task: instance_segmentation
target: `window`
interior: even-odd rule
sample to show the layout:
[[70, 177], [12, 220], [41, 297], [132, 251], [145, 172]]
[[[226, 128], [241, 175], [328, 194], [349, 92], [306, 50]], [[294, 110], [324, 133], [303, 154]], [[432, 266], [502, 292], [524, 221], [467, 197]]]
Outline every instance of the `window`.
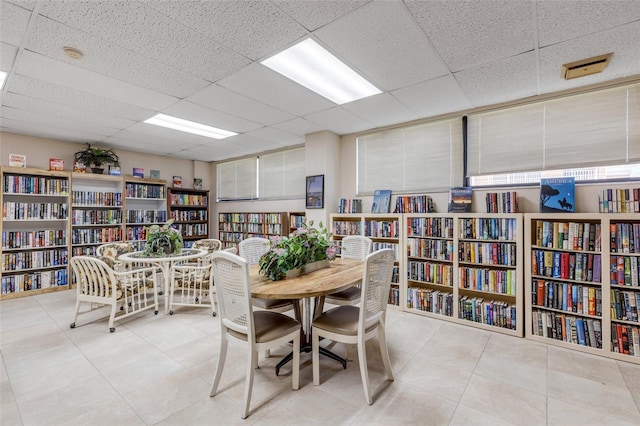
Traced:
[[259, 158], [259, 199], [263, 200], [286, 199], [300, 199], [305, 197], [305, 148], [294, 149], [261, 155]]
[[242, 200], [255, 199], [257, 196], [257, 157], [250, 157], [242, 159], [217, 164], [217, 197], [218, 201]]
[[362, 136], [357, 138], [357, 192], [359, 196], [372, 194], [377, 189], [389, 189], [397, 193], [409, 193], [444, 190], [462, 184], [462, 118], [452, 119], [393, 129]]
[[540, 177], [551, 175], [575, 176], [577, 180], [599, 180], [626, 177], [633, 178], [638, 177], [638, 164], [640, 160], [640, 83], [600, 91], [570, 96], [507, 109], [470, 115], [468, 121], [468, 174], [473, 185], [517, 184], [539, 182]]

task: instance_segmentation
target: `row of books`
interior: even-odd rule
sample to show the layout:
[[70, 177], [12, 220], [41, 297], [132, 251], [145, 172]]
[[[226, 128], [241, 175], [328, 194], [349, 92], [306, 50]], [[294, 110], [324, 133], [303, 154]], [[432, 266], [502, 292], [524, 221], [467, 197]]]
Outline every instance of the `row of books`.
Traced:
[[47, 229], [49, 230], [26, 231], [2, 231], [2, 249], [12, 249], [16, 248], [25, 249], [42, 248], [46, 247], [66, 245], [67, 231], [63, 229]]
[[93, 245], [89, 246], [82, 246], [72, 247], [72, 256], [80, 256], [84, 255], [89, 256], [96, 256], [97, 254], [96, 250], [97, 246], [96, 245]]
[[517, 310], [516, 306], [506, 302], [493, 300], [489, 301], [485, 301], [481, 298], [464, 296], [459, 299], [459, 318], [487, 325], [499, 327], [508, 329], [515, 330], [517, 325]]
[[290, 219], [290, 227], [294, 229], [296, 229], [302, 227], [305, 222], [305, 217], [304, 215], [296, 214], [291, 214]]
[[365, 223], [365, 235], [371, 237], [394, 238], [398, 238], [399, 234], [399, 225], [398, 221], [388, 221], [370, 220], [366, 220]]
[[264, 233], [266, 234], [277, 235], [281, 235], [282, 233], [282, 225], [280, 224], [264, 224]]
[[362, 226], [360, 221], [354, 222], [356, 221], [334, 221], [333, 226], [332, 233], [335, 235], [361, 235], [361, 230]]
[[481, 268], [475, 268], [461, 267], [459, 270], [459, 287], [465, 289], [509, 295], [515, 295], [517, 287], [517, 276], [515, 270], [500, 270]]
[[603, 190], [598, 196], [600, 213], [636, 213], [640, 212], [640, 188], [636, 188], [618, 189], [611, 188]]
[[458, 246], [459, 261], [464, 262], [477, 263], [506, 266], [516, 266], [517, 262], [517, 249], [515, 243], [481, 243], [477, 242], [461, 241]]
[[175, 210], [171, 211], [171, 216], [174, 220], [179, 221], [206, 221], [208, 217], [207, 210]]
[[379, 242], [375, 241], [373, 242], [372, 243], [371, 250], [372, 252], [384, 249], [389, 249], [393, 250], [395, 255], [395, 259], [398, 260], [399, 254], [399, 245], [396, 243], [391, 243]]
[[65, 203], [35, 203], [13, 202], [3, 202], [3, 220], [45, 220], [66, 219], [68, 214], [68, 205]]
[[535, 245], [543, 247], [571, 250], [578, 250], [601, 251], [601, 224], [595, 224], [587, 222], [555, 222], [536, 220], [536, 241]]
[[439, 217], [434, 217], [432, 218], [407, 218], [408, 236], [423, 237], [446, 238], [453, 238], [453, 233], [454, 219], [450, 217], [441, 218]]
[[398, 287], [391, 287], [389, 293], [388, 304], [396, 306], [400, 306], [400, 291]]
[[638, 322], [640, 315], [640, 291], [625, 291], [617, 289], [611, 289], [611, 317], [618, 320], [622, 320]]
[[2, 272], [23, 270], [27, 269], [40, 268], [66, 265], [68, 262], [68, 250], [65, 248], [27, 252], [21, 252], [3, 253], [2, 258]]
[[427, 239], [407, 238], [408, 254], [411, 257], [418, 257], [432, 259], [451, 261], [453, 260], [453, 241], [449, 240], [435, 240]]
[[602, 316], [602, 291], [600, 287], [587, 286], [578, 284], [566, 283], [537, 279], [532, 280], [532, 305], [549, 308], [586, 315], [598, 316]]
[[222, 222], [224, 223], [219, 223], [219, 231], [230, 232], [238, 232], [238, 233], [247, 231], [247, 224], [243, 223], [231, 222]]
[[102, 228], [78, 229], [74, 229], [72, 233], [72, 244], [76, 245], [85, 244], [93, 244], [122, 241], [123, 232], [121, 228], [110, 228], [100, 227]]
[[409, 287], [407, 293], [407, 307], [410, 309], [415, 309], [427, 312], [453, 317], [453, 294], [448, 292], [418, 287]]
[[518, 236], [518, 223], [516, 219], [500, 218], [462, 218], [460, 221], [460, 238], [469, 239], [500, 240], [515, 240]]
[[640, 285], [640, 257], [622, 256], [610, 256], [610, 283], [613, 285], [617, 285], [632, 286], [636, 287]]
[[186, 237], [190, 237], [199, 236], [203, 238], [207, 238], [208, 233], [208, 229], [207, 224], [179, 224], [175, 227], [182, 233], [182, 235]]
[[417, 196], [397, 196], [396, 203], [393, 213], [431, 213], [436, 211], [432, 198], [426, 195], [421, 195]]
[[117, 207], [122, 206], [122, 192], [101, 192], [79, 191], [72, 191], [72, 204], [75, 206], [112, 206]]
[[556, 252], [540, 250], [532, 250], [531, 255], [532, 264], [531, 269], [533, 274], [544, 277], [601, 283], [601, 255], [597, 254], [577, 252], [578, 253], [562, 252]]
[[3, 192], [7, 194], [27, 194], [50, 195], [55, 195], [64, 196], [69, 194], [69, 180], [65, 178], [55, 178], [18, 175], [5, 174], [3, 181]]
[[409, 261], [407, 265], [408, 280], [432, 283], [442, 285], [453, 286], [453, 267], [451, 264], [416, 261]]
[[636, 357], [640, 357], [640, 327], [621, 324], [611, 324], [611, 337], [612, 335], [611, 350], [614, 352], [629, 355]]
[[491, 192], [486, 194], [486, 213], [518, 213], [517, 200], [517, 195], [515, 191], [510, 192], [506, 192], [494, 193]]
[[73, 210], [71, 215], [72, 225], [114, 225], [121, 224], [123, 219], [123, 210], [116, 209], [100, 210]]
[[602, 327], [600, 319], [585, 318], [553, 312], [534, 310], [532, 312], [532, 333], [535, 335], [563, 341], [570, 343], [597, 348], [602, 348]]
[[59, 286], [64, 286], [68, 284], [68, 271], [65, 269], [58, 269], [60, 270], [35, 272], [36, 273], [21, 274], [5, 276], [1, 277], [1, 290], [2, 294], [6, 294], [52, 287]]
[[219, 222], [222, 223], [245, 223], [247, 218], [247, 214], [245, 213], [219, 213]]
[[166, 190], [164, 185], [159, 185], [139, 183], [126, 183], [125, 187], [125, 191], [126, 197], [131, 198], [146, 198], [157, 199], [161, 200], [166, 198]]
[[611, 252], [624, 253], [640, 253], [640, 223], [612, 223], [610, 226], [610, 246]]
[[127, 223], [133, 224], [152, 223], [163, 223], [167, 221], [167, 212], [164, 210], [127, 210], [126, 217]]
[[146, 226], [126, 226], [126, 241], [133, 241], [146, 240], [147, 228]]
[[206, 195], [184, 194], [178, 194], [172, 193], [170, 196], [170, 205], [189, 206], [208, 206], [208, 198]]
[[350, 199], [340, 198], [338, 205], [338, 213], [344, 214], [347, 213], [362, 213], [362, 199]]

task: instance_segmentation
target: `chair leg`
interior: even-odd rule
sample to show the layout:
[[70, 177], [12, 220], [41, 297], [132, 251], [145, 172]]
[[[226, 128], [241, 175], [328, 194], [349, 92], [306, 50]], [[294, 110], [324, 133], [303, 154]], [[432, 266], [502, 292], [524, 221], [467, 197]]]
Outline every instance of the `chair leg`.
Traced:
[[220, 351], [216, 368], [215, 372], [214, 379], [211, 389], [210, 396], [213, 397], [216, 393], [218, 387], [225, 361], [227, 352], [228, 342], [226, 335], [227, 331], [223, 328], [221, 332], [221, 344]]
[[242, 415], [242, 419], [246, 419], [248, 415], [252, 390], [254, 374], [254, 365], [257, 364], [258, 351], [254, 351], [251, 347], [249, 353], [248, 366], [245, 380], [245, 384], [244, 397], [245, 395], [244, 407]]
[[357, 344], [359, 360], [361, 376], [364, 390], [365, 398], [368, 404], [371, 405], [373, 401], [372, 400], [369, 385], [368, 366], [367, 368], [366, 352], [365, 343], [364, 339], [359, 339]]
[[313, 382], [314, 386], [318, 386], [320, 384], [319, 377], [319, 336], [317, 333], [316, 329], [312, 329], [312, 360]]
[[[77, 321], [80, 309], [80, 300], [77, 299], [76, 302], [74, 317], [72, 324], [72, 328], [75, 328]], [[80, 285], [79, 283], [78, 285]]]
[[264, 354], [265, 358], [269, 358], [271, 356], [270, 354], [270, 350], [268, 349], [264, 351]]
[[384, 365], [388, 380], [394, 381], [393, 373], [391, 367], [389, 354], [386, 339], [386, 335], [384, 325], [381, 323], [378, 328], [378, 342], [379, 342], [382, 359]]
[[117, 307], [117, 303], [114, 302], [111, 306], [111, 311], [109, 319], [109, 329], [112, 333], [115, 329], [114, 324]]
[[299, 390], [299, 381], [300, 359], [300, 333], [296, 333], [293, 342], [293, 351], [292, 382], [293, 380], [292, 386], [293, 390]]

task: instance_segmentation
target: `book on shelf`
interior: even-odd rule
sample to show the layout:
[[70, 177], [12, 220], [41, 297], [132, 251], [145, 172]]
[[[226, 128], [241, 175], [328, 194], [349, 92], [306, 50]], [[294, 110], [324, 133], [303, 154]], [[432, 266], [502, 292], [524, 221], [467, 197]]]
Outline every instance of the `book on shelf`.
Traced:
[[563, 177], [561, 178], [542, 178], [540, 181], [540, 201], [539, 208], [541, 213], [575, 212], [575, 177]]
[[49, 158], [49, 170], [52, 171], [63, 171], [64, 169], [64, 161], [63, 159], [53, 158]]
[[160, 179], [160, 170], [151, 169], [150, 172], [150, 178], [153, 179]]
[[73, 166], [73, 172], [82, 173], [86, 173], [86, 165], [83, 164], [83, 163], [76, 161]]
[[472, 211], [472, 187], [454, 187], [450, 189], [448, 209], [448, 212], [459, 213], [467, 213]]
[[396, 199], [396, 203], [394, 213], [431, 213], [436, 211], [434, 205], [433, 201], [431, 197], [426, 195], [422, 195], [420, 196], [398, 196]]
[[491, 192], [486, 194], [486, 213], [518, 213], [517, 200], [517, 195], [515, 191], [505, 192], [497, 193]]
[[193, 183], [193, 188], [198, 190], [202, 190], [203, 186], [203, 182], [201, 178], [194, 178]]
[[362, 213], [362, 199], [349, 199], [339, 198], [338, 213], [342, 214], [345, 213]]
[[375, 190], [374, 195], [371, 213], [389, 213], [390, 204], [391, 196], [391, 190]]
[[619, 189], [610, 188], [602, 190], [598, 197], [599, 213], [636, 213], [640, 212], [640, 188], [633, 188]]
[[144, 168], [140, 168], [134, 167], [133, 170], [133, 177], [137, 177], [144, 178]]
[[11, 167], [19, 167], [26, 168], [26, 155], [20, 154], [9, 154], [8, 161], [8, 165]]
[[176, 188], [182, 188], [182, 177], [180, 176], [173, 176], [172, 183], [173, 187]]

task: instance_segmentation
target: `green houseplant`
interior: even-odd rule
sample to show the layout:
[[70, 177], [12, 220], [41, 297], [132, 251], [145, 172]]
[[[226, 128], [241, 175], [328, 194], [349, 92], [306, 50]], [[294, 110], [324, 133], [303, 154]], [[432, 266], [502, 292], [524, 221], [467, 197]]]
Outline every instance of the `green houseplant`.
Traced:
[[74, 154], [74, 161], [79, 162], [88, 167], [92, 167], [92, 173], [103, 173], [104, 169], [100, 166], [105, 165], [109, 165], [120, 166], [119, 157], [112, 149], [102, 148], [93, 146], [88, 142], [85, 149]]
[[180, 252], [184, 245], [182, 236], [180, 231], [171, 227], [175, 219], [171, 219], [161, 226], [155, 225], [146, 228], [146, 241], [142, 256], [151, 257], [164, 256], [170, 254], [176, 254]]
[[336, 259], [337, 245], [331, 241], [331, 235], [321, 222], [318, 229], [312, 227], [314, 222], [310, 221], [308, 224], [304, 224], [287, 237], [283, 237], [272, 240], [272, 249], [261, 257], [259, 264], [260, 272], [272, 280], [279, 280], [286, 277], [288, 272], [298, 269], [303, 273], [306, 265], [320, 261], [330, 261]]

